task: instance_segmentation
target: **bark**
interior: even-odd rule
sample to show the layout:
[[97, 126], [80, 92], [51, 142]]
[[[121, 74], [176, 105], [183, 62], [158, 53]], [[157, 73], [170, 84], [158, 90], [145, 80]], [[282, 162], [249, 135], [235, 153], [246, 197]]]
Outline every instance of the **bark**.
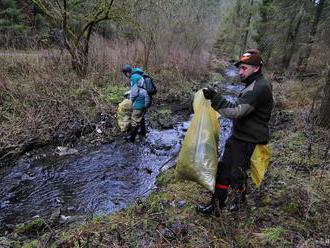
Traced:
[[324, 89], [324, 97], [321, 104], [320, 108], [319, 117], [319, 124], [324, 127], [329, 128], [330, 128], [330, 69], [329, 67], [326, 81], [326, 85]]
[[288, 47], [286, 50], [286, 52], [283, 57], [282, 62], [285, 69], [289, 69], [288, 68], [290, 65], [291, 60], [296, 48], [297, 42], [297, 37], [302, 21], [302, 19], [304, 15], [304, 9], [305, 5], [306, 4], [302, 3], [301, 7], [297, 15], [297, 20], [298, 21], [294, 22], [294, 19], [292, 19], [286, 41], [286, 47]]
[[146, 71], [148, 68], [150, 56], [152, 50], [155, 46], [154, 34], [151, 30], [147, 35], [148, 35], [147, 39], [143, 42], [144, 50], [144, 59], [143, 64]]
[[297, 66], [297, 70], [300, 72], [302, 72], [306, 71], [307, 66], [307, 62], [310, 56], [312, 49], [313, 44], [315, 39], [316, 34], [318, 25], [321, 17], [324, 6], [325, 0], [320, 0], [317, 6], [313, 22], [311, 28], [308, 41], [304, 48], [303, 49], [298, 60]]
[[262, 7], [267, 8], [260, 12], [262, 28], [259, 27], [258, 30], [259, 41], [258, 42], [258, 49], [263, 55], [264, 62], [267, 64], [270, 59], [272, 54], [274, 41], [272, 36], [268, 35], [269, 26], [268, 24], [270, 20], [269, 19], [270, 14], [268, 10], [266, 10], [270, 7], [268, 5], [274, 4], [272, 0], [262, 0]]
[[71, 62], [73, 70], [78, 74], [78, 75], [83, 77], [87, 75], [88, 63], [88, 53], [86, 53], [81, 49], [77, 48], [77, 49], [70, 52], [71, 56]]
[[250, 25], [252, 17], [252, 9], [254, 2], [255, 1], [251, 0], [250, 2], [251, 8], [251, 10], [247, 19], [246, 28], [246, 30], [244, 34], [243, 43], [243, 49], [241, 50], [246, 51], [247, 47], [248, 36], [249, 36]]

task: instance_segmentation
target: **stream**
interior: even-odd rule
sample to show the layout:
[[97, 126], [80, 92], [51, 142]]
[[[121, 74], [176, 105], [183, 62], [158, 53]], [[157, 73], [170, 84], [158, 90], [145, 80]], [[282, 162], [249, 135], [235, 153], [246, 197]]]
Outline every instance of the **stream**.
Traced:
[[[187, 122], [177, 123], [173, 129], [163, 130], [150, 129], [145, 140], [133, 144], [117, 140], [94, 149], [88, 148], [82, 149], [73, 155], [60, 156], [55, 153], [48, 155], [42, 154], [36, 157], [19, 159], [14, 166], [0, 168], [0, 233], [4, 231], [8, 225], [13, 225], [24, 222], [37, 217], [49, 218], [56, 211], [60, 211], [61, 215], [69, 217], [74, 216], [101, 215], [110, 214], [137, 202], [138, 200], [147, 196], [155, 189], [156, 178], [160, 172], [167, 169], [175, 164], [174, 157], [179, 151], [185, 132], [189, 126], [189, 119]], [[231, 126], [231, 120], [221, 118], [221, 134], [219, 146], [221, 154], [225, 141], [230, 134]], [[226, 93], [226, 98], [232, 99], [240, 92], [242, 85], [225, 84], [224, 88]]]

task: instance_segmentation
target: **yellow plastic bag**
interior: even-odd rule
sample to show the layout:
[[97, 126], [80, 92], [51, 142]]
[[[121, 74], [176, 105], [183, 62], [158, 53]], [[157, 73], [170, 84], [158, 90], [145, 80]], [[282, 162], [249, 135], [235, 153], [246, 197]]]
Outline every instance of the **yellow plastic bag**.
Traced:
[[268, 145], [265, 145], [257, 144], [253, 153], [250, 160], [251, 174], [252, 179], [258, 189], [264, 177], [266, 171], [268, 167], [270, 159], [271, 159], [271, 151]]
[[218, 119], [218, 113], [211, 107], [210, 102], [204, 98], [202, 89], [195, 94], [193, 107], [195, 115], [192, 120], [189, 128], [185, 136], [179, 155], [176, 167], [176, 175], [178, 179], [190, 180], [198, 183], [212, 192], [214, 192], [215, 180], [217, 169], [217, 161], [218, 155], [217, 148], [220, 130]]
[[128, 99], [126, 99], [121, 102], [121, 104], [120, 102], [117, 111], [116, 118], [117, 116], [117, 123], [119, 127], [122, 132], [128, 131], [129, 128], [131, 123], [132, 104], [132, 101]]

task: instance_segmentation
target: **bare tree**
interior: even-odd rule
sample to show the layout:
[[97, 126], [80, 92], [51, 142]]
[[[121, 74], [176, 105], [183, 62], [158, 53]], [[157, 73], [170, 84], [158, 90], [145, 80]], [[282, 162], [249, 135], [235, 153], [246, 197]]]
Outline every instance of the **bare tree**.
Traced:
[[79, 75], [84, 76], [87, 72], [88, 63], [89, 41], [96, 25], [103, 21], [108, 20], [116, 22], [122, 22], [127, 15], [125, 14], [126, 8], [123, 8], [124, 4], [119, 4], [115, 7], [114, 0], [101, 0], [91, 1], [83, 0], [79, 1], [69, 0], [31, 0], [41, 10], [48, 21], [53, 27], [62, 29], [63, 37], [65, 46], [72, 58], [72, 67]]

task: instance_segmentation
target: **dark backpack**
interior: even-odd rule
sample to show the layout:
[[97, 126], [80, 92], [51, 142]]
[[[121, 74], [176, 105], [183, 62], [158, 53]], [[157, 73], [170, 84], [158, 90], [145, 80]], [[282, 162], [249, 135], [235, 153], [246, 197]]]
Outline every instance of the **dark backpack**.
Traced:
[[153, 84], [153, 80], [150, 76], [146, 75], [143, 75], [144, 81], [144, 87], [146, 91], [147, 91], [150, 96], [152, 96], [156, 94], [157, 93], [157, 89], [154, 83]]

